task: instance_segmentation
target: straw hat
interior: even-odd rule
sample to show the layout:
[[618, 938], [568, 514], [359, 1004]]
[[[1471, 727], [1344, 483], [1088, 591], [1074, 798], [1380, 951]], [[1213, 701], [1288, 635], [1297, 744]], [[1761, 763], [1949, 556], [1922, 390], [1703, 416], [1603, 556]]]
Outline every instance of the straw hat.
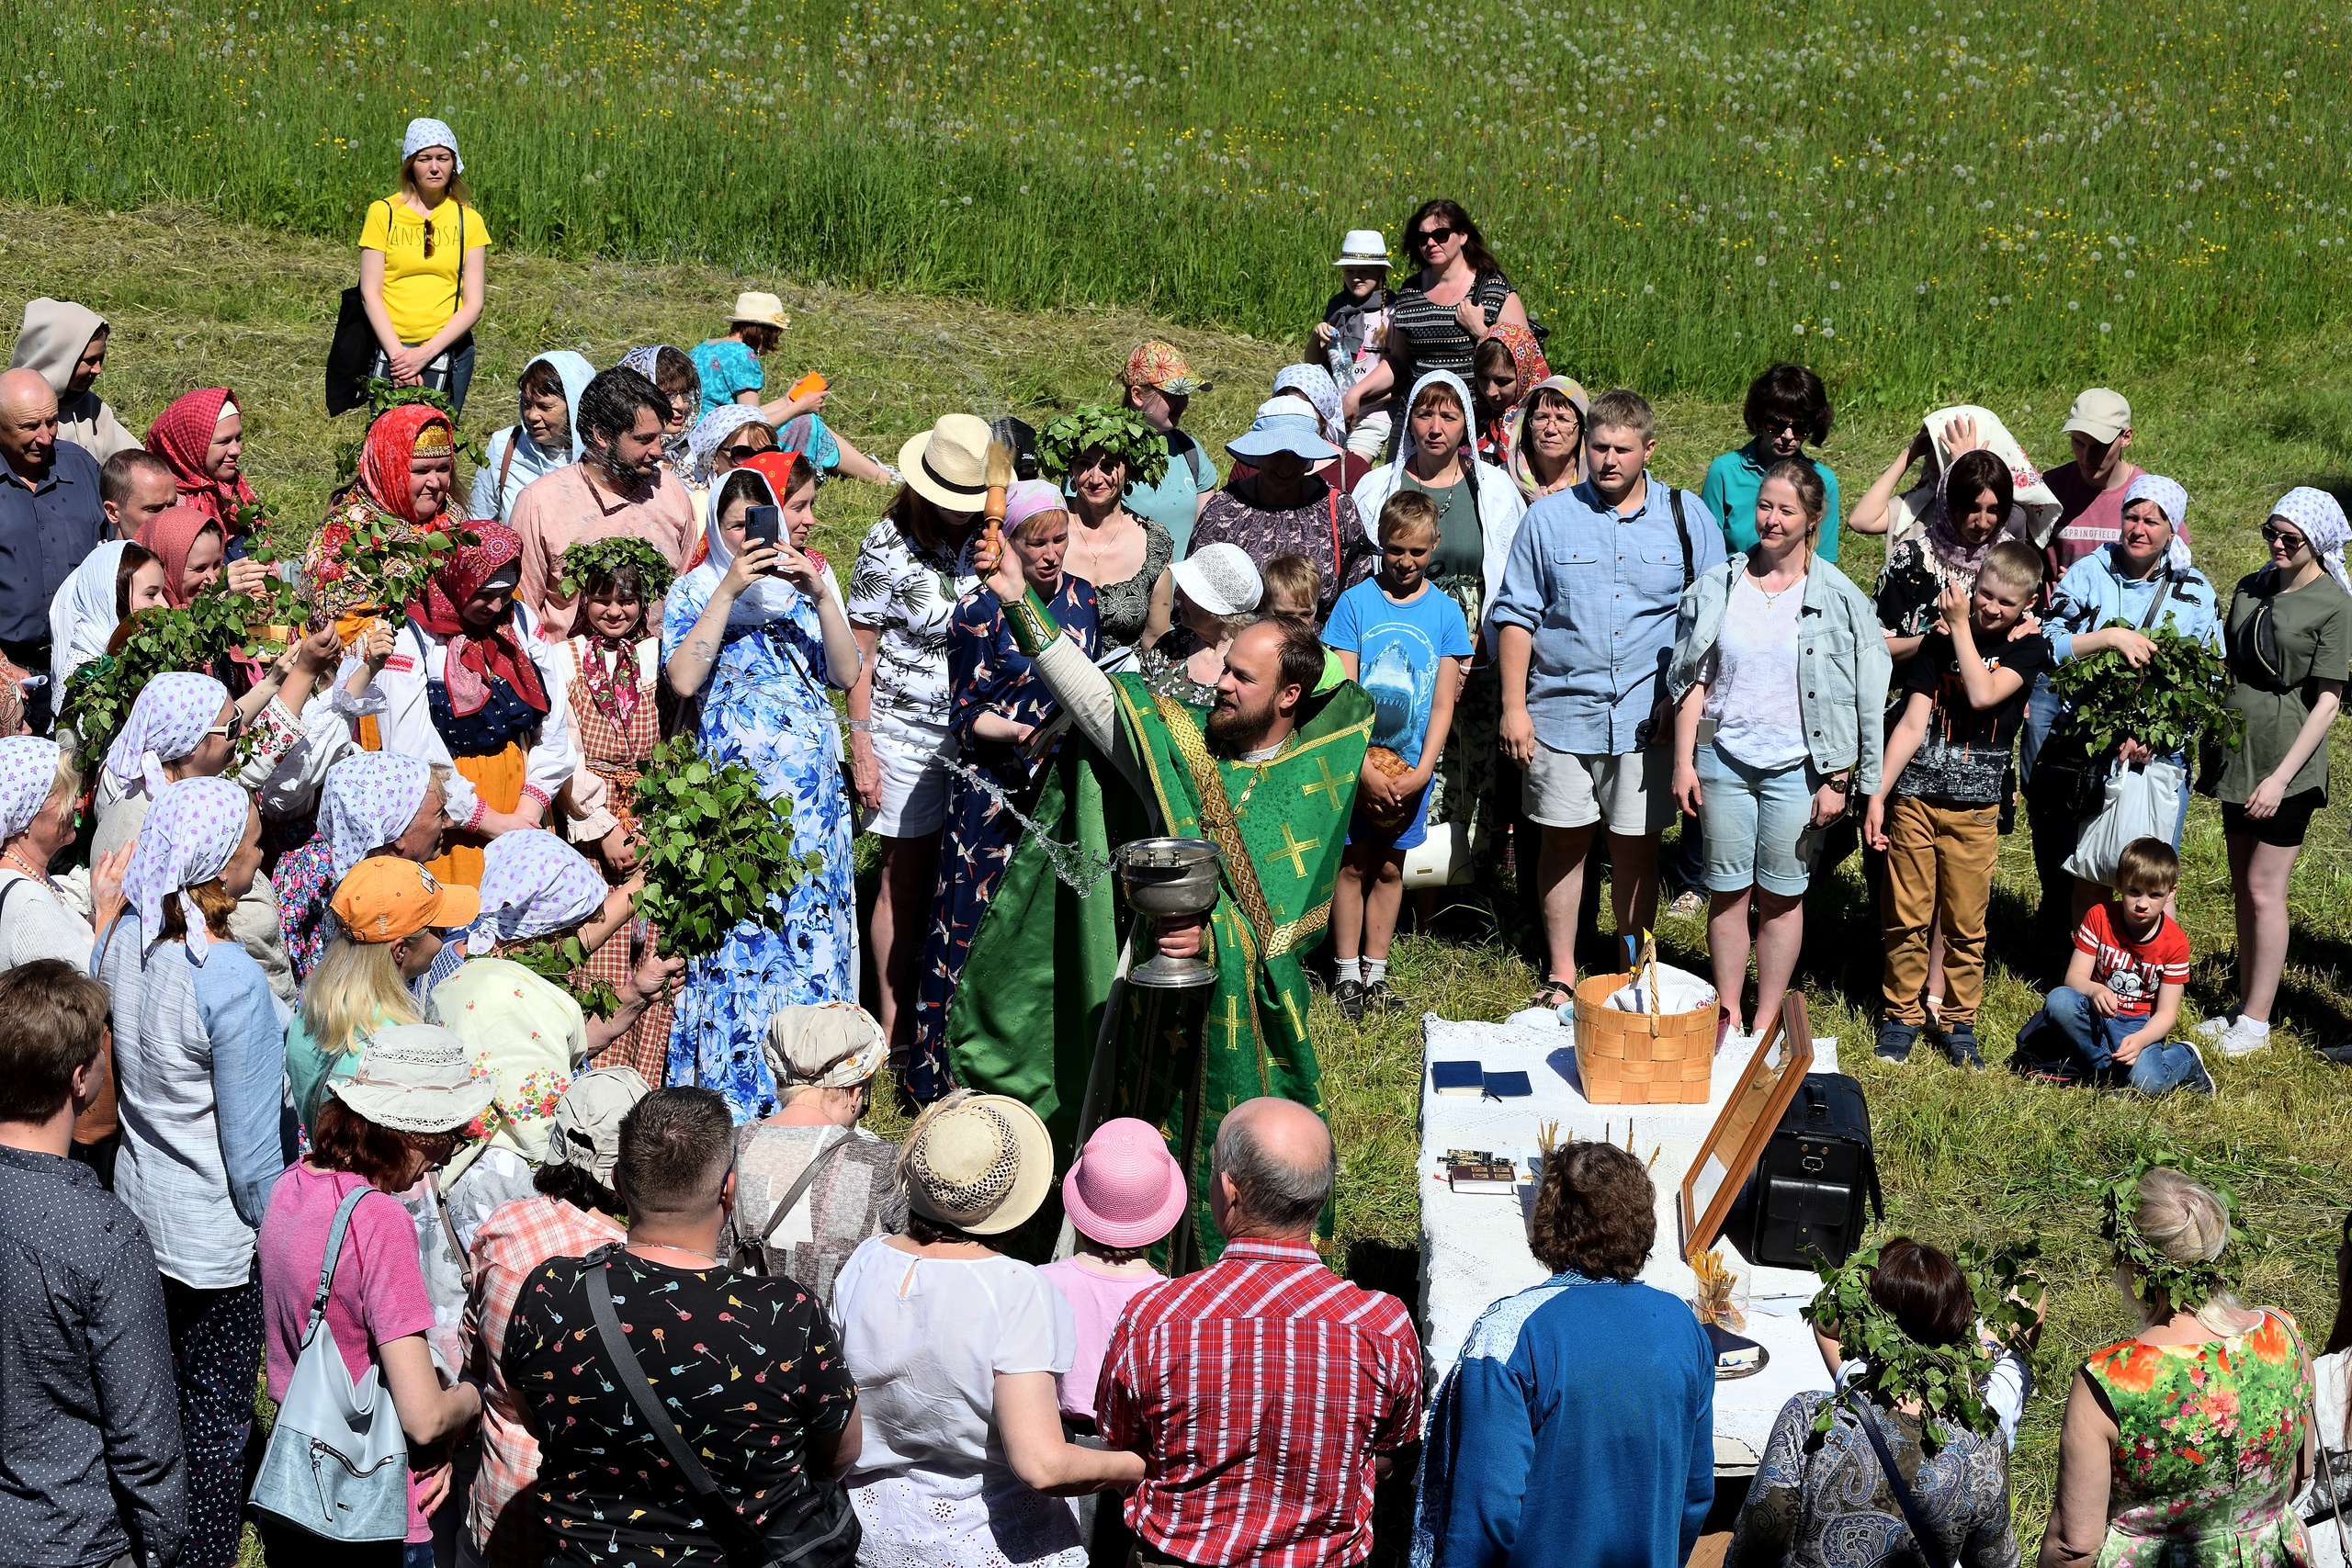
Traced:
[[367, 1038], [357, 1069], [350, 1078], [330, 1081], [327, 1090], [352, 1111], [379, 1126], [403, 1133], [439, 1134], [464, 1128], [487, 1110], [494, 1096], [494, 1081], [471, 1075], [463, 1042], [451, 1031], [434, 1024], [401, 1024], [380, 1029]]
[[551, 1166], [578, 1166], [602, 1185], [610, 1187], [619, 1151], [619, 1129], [624, 1117], [650, 1090], [638, 1071], [627, 1066], [596, 1067], [575, 1077], [558, 1099], [552, 1111], [550, 1133], [542, 1163]]
[[942, 416], [931, 430], [910, 439], [900, 447], [896, 466], [909, 486], [935, 505], [951, 512], [968, 513], [980, 511], [986, 498], [986, 456], [992, 435], [988, 424], [974, 415], [955, 413]]
[[750, 323], [772, 326], [780, 330], [789, 327], [789, 319], [785, 312], [779, 297], [770, 292], [747, 291], [739, 294], [729, 317], [730, 323]]
[[1148, 1123], [1134, 1118], [1118, 1118], [1104, 1122], [1088, 1141], [1064, 1179], [1062, 1190], [1066, 1213], [1078, 1231], [1104, 1247], [1122, 1248], [1148, 1246], [1169, 1235], [1184, 1213], [1188, 1199], [1185, 1179], [1160, 1134]]
[[1372, 267], [1389, 267], [1394, 265], [1384, 234], [1376, 230], [1353, 230], [1346, 234], [1340, 257], [1331, 265], [1343, 268]]
[[1049, 1136], [1040, 1118], [1022, 1101], [1001, 1095], [967, 1095], [941, 1101], [911, 1131], [901, 1162], [910, 1208], [926, 1218], [978, 1235], [994, 1235], [1014, 1229], [1035, 1213], [1051, 1183], [1054, 1159]]

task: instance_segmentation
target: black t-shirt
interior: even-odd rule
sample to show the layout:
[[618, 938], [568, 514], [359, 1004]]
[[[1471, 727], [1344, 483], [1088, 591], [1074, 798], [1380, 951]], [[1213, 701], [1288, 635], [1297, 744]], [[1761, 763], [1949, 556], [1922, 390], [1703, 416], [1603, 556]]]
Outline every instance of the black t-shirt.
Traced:
[[1905, 670], [1905, 692], [1932, 695], [1935, 704], [1925, 738], [1896, 784], [1899, 794], [1954, 805], [1984, 806], [2000, 802], [2010, 748], [2022, 721], [2036, 675], [2053, 663], [2047, 637], [2038, 633], [1989, 647], [1979, 641], [1978, 651], [1988, 669], [2012, 671], [2023, 678], [2013, 695], [1990, 709], [1975, 709], [1968, 700], [1951, 636], [1931, 631]]
[[[606, 1363], [582, 1281], [583, 1273], [607, 1259], [616, 1314], [649, 1382], [708, 1472], [780, 1556], [825, 1533], [847, 1510], [836, 1483], [807, 1468], [808, 1439], [838, 1432], [854, 1405], [855, 1390], [829, 1317], [811, 1296], [788, 1278], [745, 1276], [722, 1268], [698, 1271], [650, 1263], [615, 1245], [581, 1258], [552, 1258], [527, 1276], [509, 1323], [502, 1356], [508, 1385], [528, 1405], [542, 1445], [537, 1491], [550, 1561], [610, 1568], [675, 1568], [683, 1547], [695, 1548], [695, 1560], [725, 1561], [718, 1540], [699, 1524], [702, 1509]], [[854, 1524], [841, 1538], [854, 1547]]]

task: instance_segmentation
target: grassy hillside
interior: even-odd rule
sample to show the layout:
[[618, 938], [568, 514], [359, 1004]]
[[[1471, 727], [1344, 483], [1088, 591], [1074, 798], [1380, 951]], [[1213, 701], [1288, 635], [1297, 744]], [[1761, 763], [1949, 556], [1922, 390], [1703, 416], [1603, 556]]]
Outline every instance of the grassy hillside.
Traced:
[[[2352, 1034], [2352, 870], [2341, 803], [2318, 817], [2292, 887], [2295, 930], [2278, 1042], [2262, 1056], [2214, 1066], [2222, 1097], [2160, 1101], [2049, 1091], [1999, 1073], [1969, 1078], [1921, 1055], [1895, 1070], [1867, 1058], [1877, 996], [1877, 934], [1850, 863], [1810, 900], [1804, 980], [1822, 1031], [1839, 1035], [1873, 1108], [1890, 1208], [1889, 1226], [1943, 1242], [2039, 1225], [2048, 1245], [2052, 1321], [2017, 1470], [2020, 1529], [2030, 1543], [2046, 1510], [2065, 1372], [2081, 1351], [2129, 1328], [2095, 1239], [2089, 1183], [2141, 1151], [2165, 1146], [2237, 1187], [2251, 1220], [2248, 1294], [2290, 1306], [2317, 1337], [2332, 1316], [2330, 1258], [2352, 1168], [2352, 1106], [2340, 1077], [2307, 1048]], [[10, 321], [34, 291], [80, 298], [112, 319], [116, 339], [103, 390], [138, 430], [179, 389], [226, 382], [247, 412], [250, 466], [263, 492], [288, 514], [314, 513], [331, 484], [338, 430], [321, 415], [320, 365], [351, 256], [342, 245], [228, 225], [180, 208], [127, 214], [0, 206], [0, 318]], [[827, 371], [840, 423], [866, 449], [883, 453], [951, 408], [1036, 414], [1099, 395], [1136, 337], [1169, 327], [1141, 316], [1065, 310], [1036, 316], [916, 298], [785, 287], [794, 325], [773, 367]], [[2256, 529], [2269, 501], [2289, 485], [2352, 472], [2352, 343], [2326, 335], [2283, 340], [2251, 366], [2233, 348], [2122, 383], [2138, 410], [2138, 457], [2188, 484], [2199, 558], [2224, 589], [2256, 560]], [[512, 419], [511, 379], [533, 351], [576, 345], [603, 365], [638, 343], [697, 341], [738, 288], [773, 279], [684, 265], [576, 265], [508, 252], [493, 273], [470, 435]], [[1359, 1276], [1412, 1295], [1419, 1029], [1408, 1018], [1352, 1029], [1319, 997], [1311, 1020], [1346, 1165], [1340, 1191], [1340, 1243]], [[1498, 1019], [1517, 1007], [1534, 979], [1515, 951], [1471, 927], [1453, 942], [1407, 936], [1391, 972], [1413, 1010]], [[2003, 847], [1985, 1043], [1996, 1064], [2037, 1001], [2030, 981], [2042, 962], [2023, 933], [2035, 889], [2023, 831]], [[2180, 906], [2199, 958], [2190, 1000], [2199, 1011], [2229, 1003], [2230, 905], [2215, 808], [2200, 799], [2192, 812]], [[1195, 425], [1213, 443], [1238, 431], [1284, 352], [1242, 336], [1172, 332], [1221, 387], [1196, 403]], [[1736, 410], [1719, 400], [1661, 399], [1660, 474], [1693, 485], [1713, 454], [1737, 440]], [[1912, 411], [1849, 410], [1828, 451], [1852, 495], [1904, 441]], [[2033, 455], [2052, 460], [2075, 380], [2030, 385], [1994, 401]], [[823, 491], [821, 547], [846, 563], [882, 492], [843, 482]], [[1662, 940], [1679, 963], [1703, 961], [1700, 921], [1669, 920]], [[1859, 582], [1875, 575], [1876, 545], [1857, 540], [1842, 564]], [[2352, 795], [2352, 771], [2338, 749], [2337, 800]]]
[[2346, 37], [2341, 17], [2270, 0], [2104, 0], [2058, 8], [2021, 0], [1789, 0], [1784, 4], [1396, 6], [1363, 0], [1236, 7], [1207, 0], [947, 0], [911, 7], [863, 0], [652, 0], [383, 7], [347, 0], [263, 0], [215, 10], [159, 0], [59, 0], [0, 39], [2, 197], [125, 208], [160, 197], [218, 203], [231, 216], [346, 239], [390, 179], [405, 119], [432, 113], [457, 126], [492, 231], [545, 252], [706, 262], [1033, 308], [1103, 303], [1290, 339], [1321, 307], [1340, 232], [1369, 223], [1398, 242], [1404, 212], [1426, 195], [1459, 197], [1584, 378], [1729, 397], [1761, 355], [1799, 350], [1832, 378], [1893, 399], [2120, 378], [2190, 355], [2259, 353], [2342, 318], [2346, 302]]

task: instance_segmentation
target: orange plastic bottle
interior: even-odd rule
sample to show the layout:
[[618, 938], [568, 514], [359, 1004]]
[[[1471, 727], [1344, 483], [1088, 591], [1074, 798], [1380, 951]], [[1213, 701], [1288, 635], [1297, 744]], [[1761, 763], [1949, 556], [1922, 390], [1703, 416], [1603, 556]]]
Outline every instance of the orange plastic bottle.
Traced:
[[797, 400], [828, 389], [829, 382], [821, 372], [811, 371], [792, 384], [788, 389], [787, 398]]

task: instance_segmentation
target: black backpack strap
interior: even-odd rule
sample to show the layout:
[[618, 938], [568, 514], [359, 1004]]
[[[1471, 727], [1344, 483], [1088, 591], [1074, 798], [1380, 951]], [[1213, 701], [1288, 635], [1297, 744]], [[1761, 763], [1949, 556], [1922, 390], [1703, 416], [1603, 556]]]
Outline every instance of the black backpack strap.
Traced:
[[1894, 1461], [1863, 1397], [1849, 1387], [1845, 1394], [1877, 1458], [1887, 1483], [1922, 1558], [1930, 1568], [1951, 1568], [1941, 1551], [1940, 1544], [1928, 1529], [1913, 1492], [1900, 1475]]
[[1678, 488], [1669, 486], [1669, 502], [1681, 552], [1684, 591], [1688, 591], [1695, 580], [1693, 544], [1685, 515], [1681, 493]]
[[730, 1568], [766, 1568], [772, 1555], [684, 1438], [669, 1410], [650, 1384], [639, 1360], [622, 1330], [608, 1288], [609, 1258], [582, 1270], [582, 1279], [601, 1346], [618, 1382], [703, 1508], [704, 1523], [723, 1547]]

